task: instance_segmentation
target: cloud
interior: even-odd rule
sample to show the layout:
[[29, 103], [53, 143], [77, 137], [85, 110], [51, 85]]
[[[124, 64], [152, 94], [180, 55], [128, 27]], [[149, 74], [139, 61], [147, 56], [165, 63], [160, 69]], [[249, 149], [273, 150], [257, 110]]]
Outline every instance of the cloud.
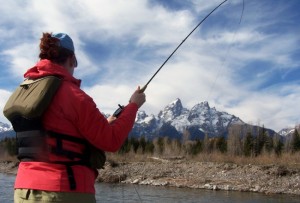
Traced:
[[30, 44], [24, 43], [11, 49], [3, 51], [1, 54], [7, 57], [10, 64], [12, 74], [16, 76], [22, 76], [28, 68], [33, 66], [38, 60], [37, 56], [38, 54], [38, 50], [36, 44]]
[[[259, 93], [249, 92], [249, 95], [244, 98], [241, 102], [230, 108], [225, 108], [230, 112], [237, 115], [241, 118], [246, 122], [251, 122], [255, 124], [260, 123], [260, 125], [265, 125], [265, 127], [272, 128], [278, 131], [285, 127], [293, 127], [300, 122], [298, 115], [300, 114], [300, 110], [296, 107], [300, 100], [299, 89], [298, 85], [290, 84], [292, 85], [286, 85], [282, 87], [275, 87], [264, 93], [260, 92]], [[285, 95], [284, 97], [281, 95]]]
[[[0, 22], [0, 61], [5, 67], [1, 70], [10, 70], [6, 77], [1, 77], [2, 94], [8, 94], [12, 85], [17, 85], [26, 69], [34, 65], [38, 58], [38, 45], [42, 32], [67, 32], [74, 41], [79, 66], [74, 73], [76, 77], [83, 79], [82, 88], [93, 97], [102, 112], [111, 113], [117, 108], [117, 103], [126, 104], [137, 85], [144, 85], [183, 39], [211, 10], [222, 1], [217, 0], [211, 1], [197, 0], [177, 1], [134, 0], [69, 1], [62, 2], [58, 0], [45, 1], [33, 0], [31, 1], [8, 1], [0, 7], [1, 17]], [[297, 14], [293, 9], [298, 1], [287, 3], [268, 1], [245, 1], [245, 7], [241, 24], [239, 22], [242, 9], [242, 1], [235, 0], [227, 2], [205, 21], [178, 50], [149, 85], [146, 91], [147, 102], [142, 108], [149, 114], [155, 114], [170, 102], [179, 97], [185, 106], [190, 108], [197, 103], [206, 100], [218, 109], [239, 116], [245, 121], [255, 122], [259, 120], [271, 128], [277, 129], [296, 123], [299, 113], [292, 108], [299, 101], [298, 80], [289, 76], [299, 69], [299, 30]]]
[[[0, 107], [1, 111], [2, 112], [6, 103], [6, 102], [11, 94], [12, 93], [6, 90], [0, 89]], [[2, 122], [9, 123], [9, 122], [1, 112], [0, 116], [0, 121]]]

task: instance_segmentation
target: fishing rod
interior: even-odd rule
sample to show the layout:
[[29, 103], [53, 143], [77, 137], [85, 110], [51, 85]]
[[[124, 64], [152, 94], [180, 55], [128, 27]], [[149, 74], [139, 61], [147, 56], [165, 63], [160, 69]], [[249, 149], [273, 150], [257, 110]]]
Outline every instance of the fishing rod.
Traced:
[[[149, 84], [162, 68], [174, 54], [179, 48], [190, 36], [209, 16], [223, 4], [228, 0], [225, 0], [216, 7], [200, 21], [194, 28], [181, 42], [175, 49], [167, 58], [154, 74], [152, 76], [146, 84], [141, 88], [139, 92], [141, 93], [145, 92], [146, 89]], [[118, 117], [121, 113], [124, 107], [125, 106], [123, 106], [119, 104], [119, 107], [113, 114], [114, 117]]]

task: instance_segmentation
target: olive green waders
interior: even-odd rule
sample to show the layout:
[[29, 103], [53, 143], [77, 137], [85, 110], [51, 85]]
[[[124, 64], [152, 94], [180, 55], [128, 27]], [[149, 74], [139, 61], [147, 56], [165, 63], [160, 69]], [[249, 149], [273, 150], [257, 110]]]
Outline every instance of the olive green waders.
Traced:
[[61, 192], [53, 192], [36, 190], [26, 189], [15, 189], [14, 196], [14, 203], [45, 203], [49, 202], [54, 203], [58, 202], [61, 203], [96, 203], [95, 196], [94, 194], [84, 193]]

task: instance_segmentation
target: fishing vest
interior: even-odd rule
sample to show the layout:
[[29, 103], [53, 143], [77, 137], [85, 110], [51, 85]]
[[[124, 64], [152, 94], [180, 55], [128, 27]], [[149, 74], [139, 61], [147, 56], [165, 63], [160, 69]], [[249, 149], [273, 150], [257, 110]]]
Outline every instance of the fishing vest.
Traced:
[[[17, 87], [6, 103], [3, 112], [5, 116], [11, 123], [16, 133], [18, 152], [18, 159], [21, 161], [38, 161], [65, 165], [68, 175], [71, 190], [76, 190], [76, 184], [72, 167], [74, 165], [83, 165], [91, 168], [98, 169], [103, 168], [106, 158], [105, 153], [89, 144], [85, 139], [78, 138], [73, 136], [51, 131], [45, 130], [42, 123], [42, 116], [50, 104], [62, 81], [59, 77], [53, 76], [48, 76], [34, 80], [27, 79]], [[64, 147], [66, 141], [78, 145], [78, 148], [83, 148], [83, 151], [75, 151], [67, 150], [65, 146]], [[49, 153], [63, 158], [64, 161], [49, 160]], [[47, 139], [55, 139], [55, 144], [54, 146], [47, 144]]]

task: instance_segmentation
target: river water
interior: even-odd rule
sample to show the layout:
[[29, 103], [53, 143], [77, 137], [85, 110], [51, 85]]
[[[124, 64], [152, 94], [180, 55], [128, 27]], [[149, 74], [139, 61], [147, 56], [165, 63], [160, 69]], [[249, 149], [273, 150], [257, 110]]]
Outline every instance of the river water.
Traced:
[[[95, 183], [96, 191], [96, 196], [97, 202], [123, 203], [142, 202], [153, 202], [174, 203], [178, 202], [191, 203], [197, 202], [206, 203], [242, 203], [300, 203], [300, 197], [291, 195], [268, 195], [257, 193], [225, 191], [217, 191], [197, 189], [191, 189], [156, 186], [147, 186], [124, 184], [113, 184]], [[0, 173], [0, 203], [13, 203], [13, 187], [15, 176]]]

